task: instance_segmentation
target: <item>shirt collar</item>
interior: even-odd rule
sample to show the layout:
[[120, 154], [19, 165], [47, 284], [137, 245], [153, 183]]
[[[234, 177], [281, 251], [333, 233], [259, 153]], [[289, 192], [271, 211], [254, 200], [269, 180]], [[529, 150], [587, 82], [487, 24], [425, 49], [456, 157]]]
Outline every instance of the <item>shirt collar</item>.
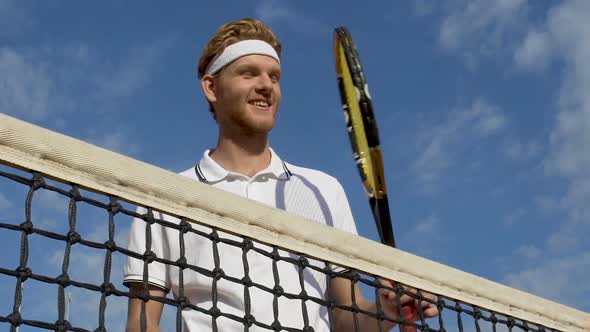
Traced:
[[[223, 180], [230, 176], [244, 176], [240, 174], [228, 171], [216, 162], [210, 157], [210, 151], [208, 148], [204, 153], [200, 161], [195, 167], [195, 172], [200, 181], [209, 183], [222, 181]], [[263, 170], [257, 173], [254, 177], [265, 174], [280, 180], [287, 180], [291, 177], [291, 173], [285, 162], [276, 154], [272, 148], [270, 148], [271, 156], [270, 164]]]

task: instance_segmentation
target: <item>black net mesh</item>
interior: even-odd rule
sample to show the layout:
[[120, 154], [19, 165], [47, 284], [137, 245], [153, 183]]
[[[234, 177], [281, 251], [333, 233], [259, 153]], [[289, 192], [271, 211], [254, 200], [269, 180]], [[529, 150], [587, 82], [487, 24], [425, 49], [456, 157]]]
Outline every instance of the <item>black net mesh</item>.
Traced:
[[[338, 319], [348, 319], [356, 331], [364, 331], [363, 324], [370, 321], [376, 330], [384, 331], [393, 323], [401, 331], [553, 331], [544, 327], [448, 298], [409, 288], [399, 283], [388, 282], [349, 267], [339, 267], [329, 263], [200, 224], [198, 220], [179, 219], [174, 223], [148, 206], [139, 207], [114, 197], [81, 189], [76, 184], [53, 181], [38, 173], [21, 171], [7, 166], [0, 166], [0, 205], [5, 204], [0, 222], [0, 240], [5, 248], [0, 267], [3, 301], [0, 314], [0, 329], [14, 331], [35, 329], [61, 331], [119, 331], [125, 328], [128, 301], [131, 297], [142, 302], [139, 326], [143, 332], [147, 327], [146, 301], [161, 302], [165, 307], [160, 329], [183, 331], [183, 317], [200, 317], [209, 323], [212, 331], [318, 331], [323, 326], [331, 331], [343, 330], [337, 326]], [[440, 314], [428, 319], [423, 310], [418, 310], [416, 321], [404, 321], [404, 311], [385, 313], [381, 293], [393, 291], [398, 302], [404, 294], [414, 299], [418, 308], [437, 307]], [[149, 293], [151, 264], [161, 264], [167, 268], [172, 280], [172, 291], [162, 298]], [[130, 257], [143, 262], [143, 276], [135, 282], [141, 291], [132, 292], [122, 284], [125, 261]], [[161, 257], [153, 250], [162, 229], [173, 230], [179, 249], [176, 257]], [[145, 225], [145, 250], [129, 251], [127, 242], [130, 224], [134, 219]], [[338, 279], [350, 285], [350, 304], [335, 300], [333, 281]], [[195, 264], [195, 250], [188, 243], [199, 240], [211, 255], [206, 265]], [[374, 310], [368, 310], [364, 302], [360, 303], [355, 289], [360, 289], [365, 298], [375, 302]], [[195, 290], [190, 286], [195, 277], [207, 281], [208, 289]], [[239, 294], [229, 294], [222, 289], [240, 289]], [[222, 303], [240, 302], [230, 310]], [[232, 267], [223, 261], [233, 254]]]

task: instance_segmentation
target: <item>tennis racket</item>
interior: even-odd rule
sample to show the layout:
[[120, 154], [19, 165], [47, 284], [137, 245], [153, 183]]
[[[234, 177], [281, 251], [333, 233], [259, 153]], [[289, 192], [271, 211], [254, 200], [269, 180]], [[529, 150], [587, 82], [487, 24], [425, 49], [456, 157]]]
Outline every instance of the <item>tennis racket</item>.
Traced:
[[379, 235], [382, 243], [395, 247], [395, 242], [392, 227], [387, 195], [382, 156], [379, 143], [378, 130], [371, 103], [371, 99], [356, 47], [348, 30], [343, 27], [335, 28], [334, 39], [334, 51], [339, 90], [346, 124], [356, 164], [366, 191]]

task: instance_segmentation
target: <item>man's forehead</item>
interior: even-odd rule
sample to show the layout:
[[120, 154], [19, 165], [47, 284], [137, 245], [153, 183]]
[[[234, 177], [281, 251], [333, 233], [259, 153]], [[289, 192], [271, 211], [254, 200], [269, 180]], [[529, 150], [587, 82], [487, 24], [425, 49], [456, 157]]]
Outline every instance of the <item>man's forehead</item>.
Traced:
[[280, 70], [280, 64], [273, 57], [265, 55], [253, 54], [249, 54], [251, 55], [246, 55], [239, 58], [229, 65], [228, 67], [232, 67], [236, 68], [244, 66], [252, 66], [270, 69], [276, 70]]

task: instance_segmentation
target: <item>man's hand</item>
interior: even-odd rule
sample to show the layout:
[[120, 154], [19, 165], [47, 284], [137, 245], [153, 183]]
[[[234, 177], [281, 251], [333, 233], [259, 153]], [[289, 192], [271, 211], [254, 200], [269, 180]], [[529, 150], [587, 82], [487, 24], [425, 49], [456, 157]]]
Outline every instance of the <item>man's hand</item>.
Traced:
[[[437, 316], [439, 312], [438, 308], [430, 301], [435, 301], [435, 296], [429, 293], [421, 292], [419, 297], [417, 290], [407, 287], [403, 287], [403, 291], [398, 298], [398, 294], [394, 291], [382, 287], [379, 291], [379, 299], [381, 308], [387, 317], [396, 320], [400, 320], [408, 322], [415, 322], [420, 320]], [[380, 280], [381, 285], [387, 287], [397, 289], [396, 283], [390, 281]], [[415, 332], [416, 328], [412, 326], [404, 326], [400, 325], [400, 331], [405, 332]], [[425, 300], [420, 300], [420, 297], [425, 298]], [[407, 293], [413, 294], [408, 295]]]

